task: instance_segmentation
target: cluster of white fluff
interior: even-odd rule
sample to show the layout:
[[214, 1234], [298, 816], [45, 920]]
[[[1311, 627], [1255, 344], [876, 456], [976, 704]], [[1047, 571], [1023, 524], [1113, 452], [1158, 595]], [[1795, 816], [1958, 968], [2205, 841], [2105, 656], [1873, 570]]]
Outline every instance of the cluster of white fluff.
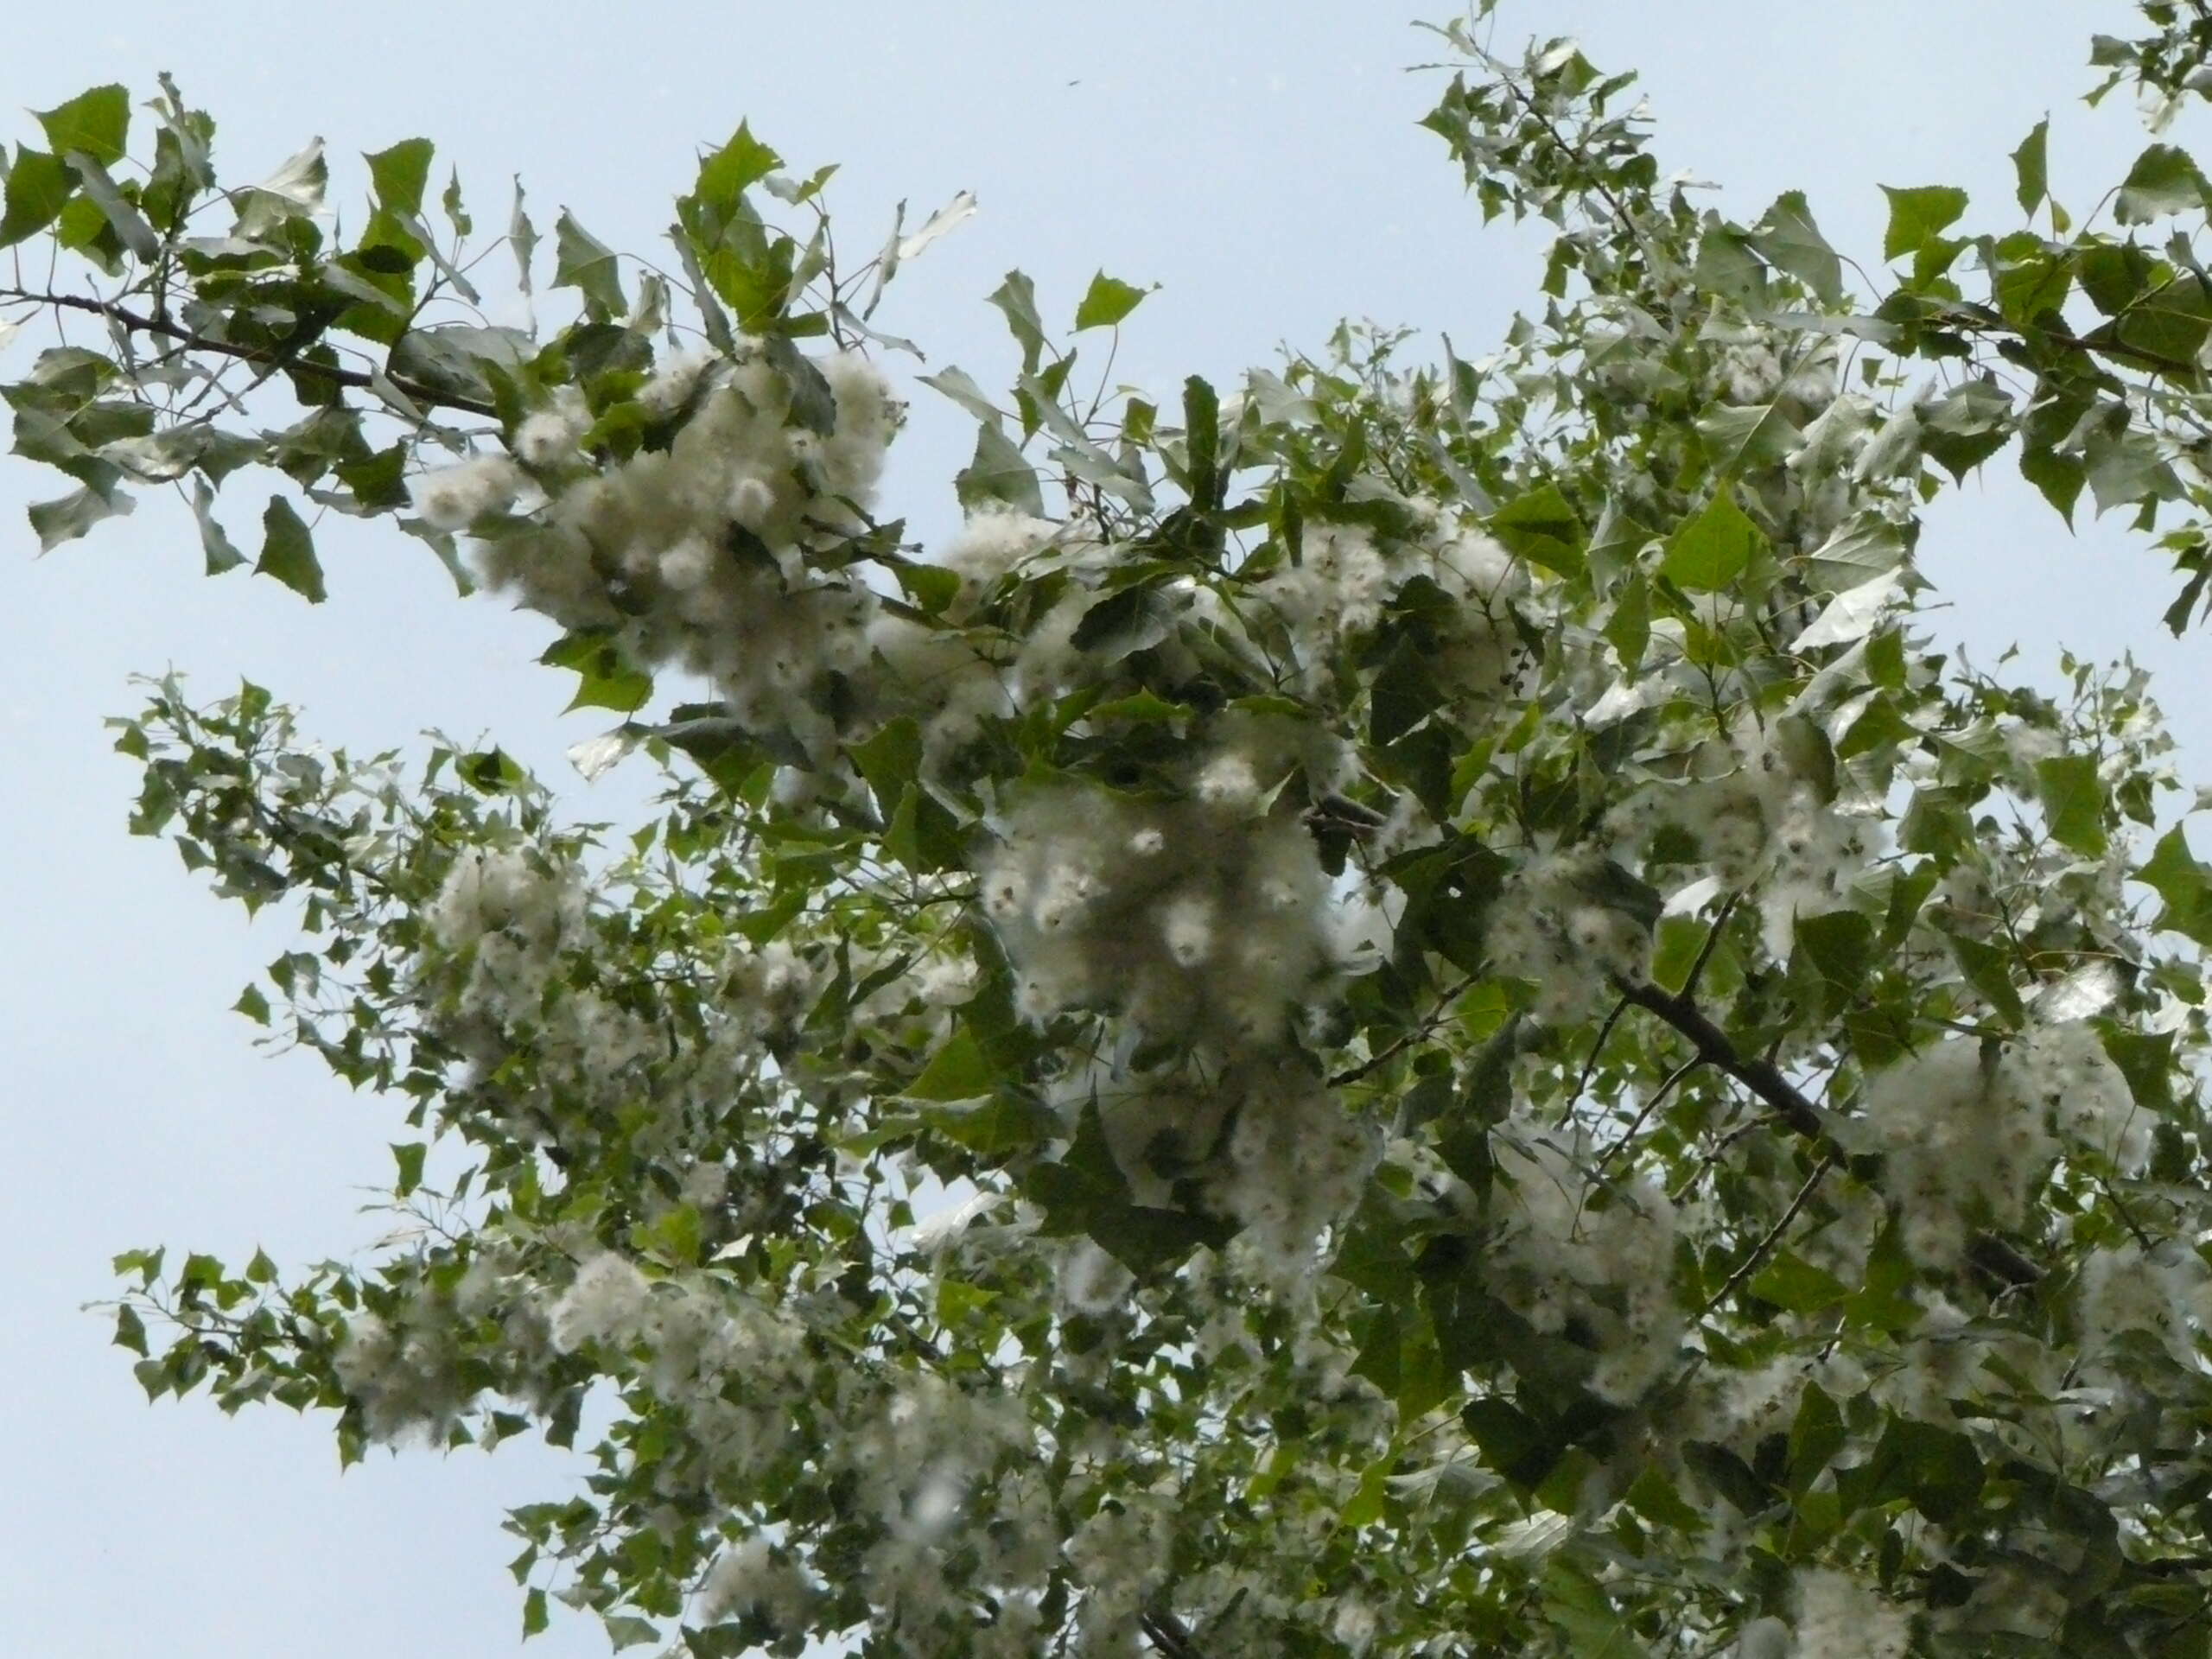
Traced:
[[1725, 1446], [1751, 1462], [1762, 1441], [1791, 1429], [1808, 1382], [1815, 1383], [1833, 1398], [1844, 1400], [1867, 1387], [1867, 1374], [1856, 1361], [1839, 1351], [1818, 1357], [1785, 1354], [1752, 1369], [1703, 1368], [1692, 1385], [1682, 1408], [1682, 1437]]
[[481, 518], [506, 512], [531, 486], [530, 476], [505, 455], [474, 456], [454, 465], [410, 480], [410, 498], [416, 512], [432, 529], [448, 532], [465, 529]]
[[1848, 907], [1851, 887], [1883, 845], [1878, 822], [1871, 817], [1839, 810], [1791, 753], [1779, 723], [1760, 724], [1748, 710], [1738, 718], [1726, 737], [1704, 744], [1694, 759], [1696, 779], [1685, 787], [1640, 795], [1618, 817], [1617, 826], [1631, 834], [1666, 821], [1695, 840], [1715, 881], [1727, 892], [1757, 887], [1767, 950], [1778, 958], [1789, 953], [1796, 918]]
[[1312, 836], [1295, 813], [1278, 808], [1278, 790], [1301, 760], [1302, 734], [1291, 721], [1238, 717], [1201, 762], [1183, 800], [1144, 800], [1077, 786], [1023, 788], [998, 816], [998, 841], [978, 868], [983, 904], [1020, 977], [1020, 1007], [1033, 1019], [1077, 1007], [1119, 1010], [1152, 1036], [1202, 1040], [1230, 1053], [1267, 1047], [1283, 1037], [1292, 1011], [1309, 1001], [1331, 967], [1325, 879]]
[[628, 1258], [612, 1251], [598, 1254], [582, 1265], [569, 1285], [548, 1312], [554, 1346], [560, 1351], [569, 1354], [593, 1342], [623, 1347], [638, 1339], [653, 1321], [652, 1285]]
[[[880, 372], [855, 353], [836, 353], [814, 365], [834, 396], [836, 418], [826, 435], [798, 423], [791, 382], [749, 341], [731, 359], [686, 357], [667, 363], [639, 395], [650, 413], [686, 417], [664, 449], [645, 449], [601, 471], [579, 464], [588, 412], [569, 393], [519, 423], [512, 447], [531, 472], [503, 457], [477, 457], [414, 481], [416, 510], [437, 529], [477, 528], [486, 580], [567, 626], [613, 629], [635, 659], [650, 665], [671, 661], [715, 678], [741, 722], [818, 751], [834, 734], [816, 694], [827, 672], [856, 673], [868, 664], [874, 596], [862, 582], [809, 572], [805, 551], [861, 530], [902, 410]], [[504, 518], [524, 497], [538, 497], [524, 518]]]
[[1370, 1128], [1352, 1119], [1319, 1082], [1285, 1066], [1270, 1066], [1241, 1078], [1242, 1101], [1227, 1148], [1226, 1166], [1215, 1186], [1219, 1203], [1244, 1226], [1243, 1245], [1268, 1281], [1287, 1287], [1312, 1272], [1319, 1236], [1356, 1204], [1378, 1158], [1378, 1141]]
[[757, 1611], [780, 1633], [797, 1633], [804, 1629], [810, 1611], [822, 1593], [819, 1586], [804, 1567], [757, 1535], [724, 1551], [708, 1572], [697, 1594], [702, 1624], [709, 1624]]
[[1794, 1578], [1796, 1605], [1795, 1659], [1906, 1659], [1911, 1645], [1910, 1615], [1853, 1577], [1828, 1568], [1800, 1568]]
[[461, 999], [464, 1012], [509, 1024], [533, 1021], [562, 951], [575, 944], [584, 918], [584, 890], [573, 868], [550, 866], [543, 852], [519, 847], [466, 849], [455, 858], [437, 895], [423, 914], [429, 937], [437, 950], [451, 957], [468, 956], [469, 968]]
[[1967, 1242], [1968, 1212], [1979, 1207], [2000, 1229], [2021, 1225], [2029, 1196], [2055, 1156], [2066, 1146], [2100, 1153], [2124, 1170], [2139, 1169], [2149, 1153], [2149, 1138], [2123, 1075], [2107, 1057], [2092, 1027], [2075, 1022], [2032, 1030], [2001, 1050], [1967, 1038], [1948, 1039], [1869, 1077], [1865, 1091], [1866, 1113], [1885, 1158], [1885, 1186], [1901, 1208], [1903, 1243], [1914, 1260], [1930, 1266], [1955, 1266]]
[[1522, 1119], [1493, 1138], [1502, 1183], [1493, 1200], [1494, 1230], [1485, 1263], [1488, 1287], [1541, 1334], [1568, 1337], [1598, 1356], [1589, 1386], [1600, 1397], [1617, 1403], [1630, 1402], [1665, 1373], [1678, 1354], [1682, 1322], [1670, 1288], [1676, 1211], [1662, 1189], [1641, 1174], [1599, 1187], [1562, 1147], [1554, 1128]]
[[439, 1441], [470, 1398], [459, 1373], [459, 1347], [451, 1324], [429, 1298], [411, 1301], [395, 1325], [365, 1312], [348, 1318], [346, 1334], [333, 1353], [333, 1368], [341, 1386], [362, 1408], [364, 1430], [372, 1440], [393, 1443], [418, 1430], [431, 1443]]
[[1428, 665], [1446, 690], [1470, 697], [1495, 698], [1514, 686], [1522, 653], [1508, 607], [1529, 588], [1526, 570], [1506, 548], [1485, 534], [1461, 528], [1452, 515], [1432, 502], [1408, 503], [1424, 524], [1415, 539], [1381, 542], [1365, 527], [1349, 524], [1310, 525], [1301, 537], [1300, 562], [1275, 569], [1256, 585], [1255, 592], [1287, 629], [1306, 693], [1322, 696], [1332, 682], [1346, 641], [1376, 626], [1391, 600], [1414, 578], [1426, 575], [1454, 603], [1456, 628], [1443, 641]]
[[1134, 1651], [1140, 1615], [1165, 1578], [1174, 1532], [1173, 1517], [1166, 1504], [1152, 1493], [1131, 1493], [1108, 1500], [1075, 1528], [1065, 1544], [1068, 1567], [1084, 1595], [1078, 1615], [1082, 1653], [1103, 1656]]
[[1484, 942], [1491, 968], [1499, 974], [1536, 984], [1535, 1015], [1545, 1021], [1567, 1022], [1586, 1017], [1614, 996], [1613, 981], [1639, 982], [1648, 977], [1651, 936], [1634, 917], [1604, 902], [1597, 886], [1598, 860], [1580, 851], [1534, 856], [1509, 876], [1490, 912]]
[[[581, 458], [581, 445], [592, 423], [590, 413], [580, 390], [572, 386], [560, 388], [549, 405], [532, 413], [518, 424], [511, 448], [525, 466], [542, 472], [575, 464]], [[441, 527], [465, 528], [467, 520], [461, 524]]]
[[2194, 1370], [2197, 1364], [2196, 1334], [2212, 1327], [2212, 1276], [2200, 1255], [2171, 1240], [2147, 1251], [2136, 1243], [2092, 1250], [2081, 1265], [2077, 1287], [2077, 1304], [2083, 1350], [2094, 1359], [2120, 1332], [2141, 1330], [2156, 1337], [2179, 1364]]
[[1007, 715], [1067, 689], [1083, 658], [1071, 639], [1095, 594], [1079, 582], [1018, 639], [998, 635], [980, 639], [969, 632], [981, 623], [985, 601], [1001, 579], [1017, 570], [1032, 576], [1049, 569], [1084, 569], [1105, 556], [1102, 544], [1063, 525], [995, 507], [973, 514], [936, 562], [958, 576], [959, 587], [938, 616], [938, 626], [887, 611], [874, 619], [868, 633], [876, 670], [873, 689], [886, 714], [913, 713], [923, 724], [926, 759], [934, 765], [973, 737], [985, 718]]

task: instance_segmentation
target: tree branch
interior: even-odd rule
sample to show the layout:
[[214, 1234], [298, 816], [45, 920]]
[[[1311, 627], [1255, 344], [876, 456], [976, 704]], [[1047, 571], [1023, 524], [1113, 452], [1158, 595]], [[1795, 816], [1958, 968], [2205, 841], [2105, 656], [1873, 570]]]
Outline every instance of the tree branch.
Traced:
[[[1656, 1014], [1692, 1043], [1700, 1058], [1743, 1084], [1772, 1109], [1776, 1117], [1795, 1133], [1840, 1157], [1844, 1151], [1829, 1135], [1818, 1108], [1769, 1060], [1745, 1058], [1722, 1029], [1697, 1007], [1688, 993], [1669, 993], [1648, 982], [1616, 983], [1624, 1000]], [[2017, 1288], [2035, 1284], [2044, 1277], [2043, 1269], [2002, 1239], [1987, 1233], [1977, 1233], [1969, 1243], [1966, 1257], [1971, 1264]]]
[[[314, 378], [351, 389], [374, 391], [374, 381], [368, 372], [301, 360], [289, 353], [240, 345], [200, 334], [160, 318], [135, 312], [119, 304], [72, 296], [16, 289], [0, 289], [0, 300], [18, 301], [94, 314], [129, 331], [172, 340], [189, 350], [207, 352]], [[439, 391], [397, 375], [386, 377], [388, 385], [416, 403], [495, 418], [499, 411], [492, 405], [459, 395]]]
[[1687, 993], [1669, 993], [1648, 982], [1619, 985], [1624, 999], [1658, 1015], [1692, 1043], [1701, 1058], [1745, 1085], [1776, 1111], [1794, 1132], [1815, 1142], [1829, 1139], [1818, 1109], [1770, 1061], [1745, 1058], [1726, 1034], [1698, 1008]]

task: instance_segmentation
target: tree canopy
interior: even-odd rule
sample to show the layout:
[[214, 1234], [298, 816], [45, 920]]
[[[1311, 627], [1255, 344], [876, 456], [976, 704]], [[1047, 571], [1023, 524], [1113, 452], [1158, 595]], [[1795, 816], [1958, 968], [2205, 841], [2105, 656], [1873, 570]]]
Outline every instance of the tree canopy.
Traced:
[[[1021, 359], [996, 390], [878, 327], [887, 284], [973, 211], [967, 198], [842, 259], [822, 168], [793, 166], [746, 126], [704, 155], [661, 254], [618, 254], [564, 211], [541, 238], [521, 188], [486, 231], [419, 137], [370, 155], [366, 209], [334, 213], [319, 143], [255, 184], [219, 181], [212, 121], [166, 79], [143, 113], [113, 85], [45, 110], [0, 184], [0, 338], [41, 318], [86, 323], [4, 385], [18, 454], [67, 475], [29, 522], [50, 550], [168, 484], [190, 509], [210, 575], [249, 568], [321, 604], [320, 518], [377, 518], [550, 624], [545, 655], [607, 728], [571, 753], [581, 774], [651, 768], [656, 808], [633, 824], [586, 823], [499, 747], [332, 751], [268, 689], [201, 702], [170, 677], [116, 731], [144, 776], [133, 830], [169, 838], [219, 894], [299, 929], [237, 1012], [405, 1117], [386, 1185], [403, 1232], [372, 1261], [302, 1264], [126, 1249], [115, 1328], [148, 1392], [332, 1413], [340, 1448], [582, 1440], [583, 1487], [512, 1514], [526, 1634], [563, 1602], [633, 1643], [709, 1659], [839, 1640], [866, 1654], [1453, 1655], [2196, 1656], [2212, 1645], [2205, 985], [2212, 880], [2145, 674], [2069, 659], [2056, 683], [2005, 678], [1942, 650], [1914, 557], [1923, 508], [1986, 465], [2015, 466], [2060, 514], [2121, 512], [2177, 571], [2177, 632], [2208, 606], [2212, 187], [2165, 126], [2212, 82], [2212, 12], [2145, 0], [2140, 38], [2098, 37], [2091, 58], [2155, 130], [2126, 179], [2079, 217], [2050, 195], [2044, 125], [2014, 150], [2018, 199], [1992, 211], [1944, 184], [1893, 187], [1879, 260], [1832, 249], [1798, 193], [1738, 225], [1662, 176], [1630, 85], [1560, 41], [1497, 55], [1488, 8], [1434, 33], [1450, 79], [1427, 118], [1481, 212], [1548, 228], [1541, 292], [1493, 352], [1427, 359], [1408, 333], [1362, 325], [1232, 385], [1120, 385], [1112, 352], [1147, 290], [1103, 270], [1081, 296], [1044, 296], [1017, 270], [992, 295]], [[925, 549], [877, 500], [907, 395], [947, 397], [976, 422], [958, 536]], [[493, 253], [543, 320], [497, 327], [478, 309]]]

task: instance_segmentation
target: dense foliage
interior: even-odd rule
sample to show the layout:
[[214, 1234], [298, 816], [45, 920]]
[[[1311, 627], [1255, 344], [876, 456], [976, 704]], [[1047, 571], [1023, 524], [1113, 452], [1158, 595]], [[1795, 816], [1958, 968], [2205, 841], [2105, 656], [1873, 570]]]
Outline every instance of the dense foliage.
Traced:
[[[202, 705], [165, 681], [118, 738], [145, 772], [138, 818], [232, 899], [295, 915], [302, 935], [238, 1008], [407, 1115], [390, 1195], [412, 1226], [378, 1260], [305, 1268], [129, 1251], [117, 1331], [148, 1390], [332, 1411], [341, 1447], [599, 1435], [582, 1492], [515, 1511], [527, 1630], [558, 1600], [702, 1659], [839, 1637], [875, 1655], [1279, 1654], [2202, 1655], [2212, 1635], [2205, 984], [2212, 893], [2142, 675], [2069, 662], [2056, 690], [1999, 679], [1936, 648], [1913, 557], [1921, 506], [1982, 465], [2016, 464], [2060, 512], [2120, 511], [2177, 562], [2183, 628], [2212, 580], [2205, 177], [2163, 137], [2081, 222], [2048, 195], [2042, 126], [2017, 150], [2018, 210], [1972, 233], [1958, 189], [1896, 188], [1879, 270], [1847, 265], [1796, 194], [1735, 225], [1662, 181], [1627, 86], [1561, 42], [1494, 60], [1475, 23], [1440, 31], [1459, 68], [1428, 118], [1482, 208], [1553, 228], [1541, 302], [1490, 357], [1413, 365], [1406, 336], [1347, 327], [1319, 353], [1158, 403], [1096, 371], [1143, 291], [1102, 273], [1062, 331], [1019, 272], [995, 293], [1024, 365], [1002, 394], [951, 367], [913, 378], [976, 419], [962, 534], [925, 552], [875, 507], [905, 345], [870, 326], [886, 283], [969, 211], [961, 200], [855, 270], [839, 265], [823, 190], [741, 127], [677, 204], [671, 274], [616, 255], [563, 213], [535, 333], [480, 321], [477, 227], [421, 139], [369, 156], [374, 200], [340, 242], [315, 147], [254, 186], [219, 185], [210, 121], [165, 81], [135, 162], [123, 87], [71, 99], [6, 168], [0, 315], [89, 323], [5, 383], [17, 453], [70, 479], [30, 519], [49, 549], [168, 483], [191, 505], [211, 575], [247, 563], [218, 511], [271, 484], [254, 569], [321, 601], [316, 516], [378, 517], [550, 621], [581, 705], [623, 717], [576, 764], [658, 768], [658, 812], [626, 830], [581, 826], [499, 750], [358, 758], [322, 749], [260, 688]], [[2212, 82], [2203, 9], [2146, 3], [2147, 36], [2094, 48], [2159, 124]], [[525, 293], [547, 266], [518, 190], [503, 236]]]

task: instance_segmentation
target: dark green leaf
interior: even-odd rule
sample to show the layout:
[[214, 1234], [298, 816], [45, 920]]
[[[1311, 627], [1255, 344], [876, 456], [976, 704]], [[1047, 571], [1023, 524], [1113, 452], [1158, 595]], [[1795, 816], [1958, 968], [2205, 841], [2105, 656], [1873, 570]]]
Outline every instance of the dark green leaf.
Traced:
[[1200, 377], [1191, 376], [1185, 382], [1184, 401], [1188, 463], [1188, 488], [1192, 505], [1204, 508], [1218, 508], [1224, 499], [1226, 480], [1219, 469], [1219, 401], [1212, 386]]
[[1792, 1313], [1810, 1313], [1834, 1306], [1847, 1298], [1850, 1289], [1832, 1274], [1786, 1249], [1776, 1255], [1753, 1277], [1746, 1288], [1751, 1296]]
[[2206, 188], [2204, 178], [2186, 152], [2168, 144], [2152, 144], [2139, 155], [2120, 188], [2114, 207], [2114, 217], [2122, 225], [2145, 224], [2160, 217], [2185, 212], [2203, 205]]
[[2084, 754], [2057, 757], [2039, 761], [2035, 767], [2039, 795], [2050, 835], [2062, 844], [2088, 857], [2101, 857], [2107, 845], [2104, 823], [2106, 799], [2094, 757]]
[[264, 540], [255, 573], [270, 575], [314, 603], [321, 603], [327, 596], [322, 572], [314, 550], [310, 531], [284, 496], [273, 494], [264, 515]]
[[1792, 1491], [1801, 1494], [1808, 1491], [1833, 1458], [1847, 1444], [1847, 1435], [1836, 1404], [1816, 1383], [1808, 1381], [1804, 1387], [1789, 1440], [1788, 1482]]
[[553, 285], [577, 288], [584, 296], [588, 313], [600, 321], [618, 319], [627, 314], [627, 302], [620, 284], [617, 255], [588, 233], [564, 208], [556, 222], [556, 271]]
[[4, 191], [4, 213], [0, 213], [0, 248], [19, 244], [54, 222], [75, 191], [75, 175], [58, 156], [18, 147], [15, 163], [7, 176]]
[[1034, 374], [1037, 370], [1045, 343], [1043, 325], [1036, 304], [1033, 283], [1025, 273], [1016, 270], [1008, 272], [1000, 288], [988, 297], [988, 302], [1001, 310], [1023, 353], [1023, 372]]
[[2023, 213], [2031, 217], [2048, 194], [2046, 153], [2049, 124], [2047, 117], [2038, 124], [2012, 155], [2017, 175], [2017, 194]]
[[1514, 553], [1562, 576], [1571, 578], [1582, 573], [1586, 531], [1577, 514], [1555, 485], [1548, 484], [1507, 504], [1486, 521], [1490, 532]]
[[397, 1167], [395, 1196], [404, 1198], [418, 1188], [421, 1183], [427, 1147], [423, 1142], [391, 1145]]
[[907, 1097], [931, 1102], [951, 1102], [976, 1098], [990, 1094], [996, 1084], [996, 1071], [973, 1035], [963, 1026], [932, 1057], [923, 1071], [903, 1091]]
[[1986, 1000], [2002, 1020], [2017, 1029], [2026, 1022], [2025, 1008], [2012, 976], [2012, 954], [1999, 946], [1957, 935], [1950, 942], [1967, 982]]
[[1837, 306], [1843, 299], [1841, 261], [1813, 221], [1804, 194], [1793, 190], [1778, 198], [1751, 233], [1751, 245], [1773, 265], [1800, 278], [1823, 305]]
[[976, 452], [970, 465], [956, 476], [956, 492], [963, 506], [971, 511], [989, 502], [1003, 503], [1034, 518], [1043, 516], [1043, 496], [1034, 468], [1007, 436], [993, 424], [980, 426]]

